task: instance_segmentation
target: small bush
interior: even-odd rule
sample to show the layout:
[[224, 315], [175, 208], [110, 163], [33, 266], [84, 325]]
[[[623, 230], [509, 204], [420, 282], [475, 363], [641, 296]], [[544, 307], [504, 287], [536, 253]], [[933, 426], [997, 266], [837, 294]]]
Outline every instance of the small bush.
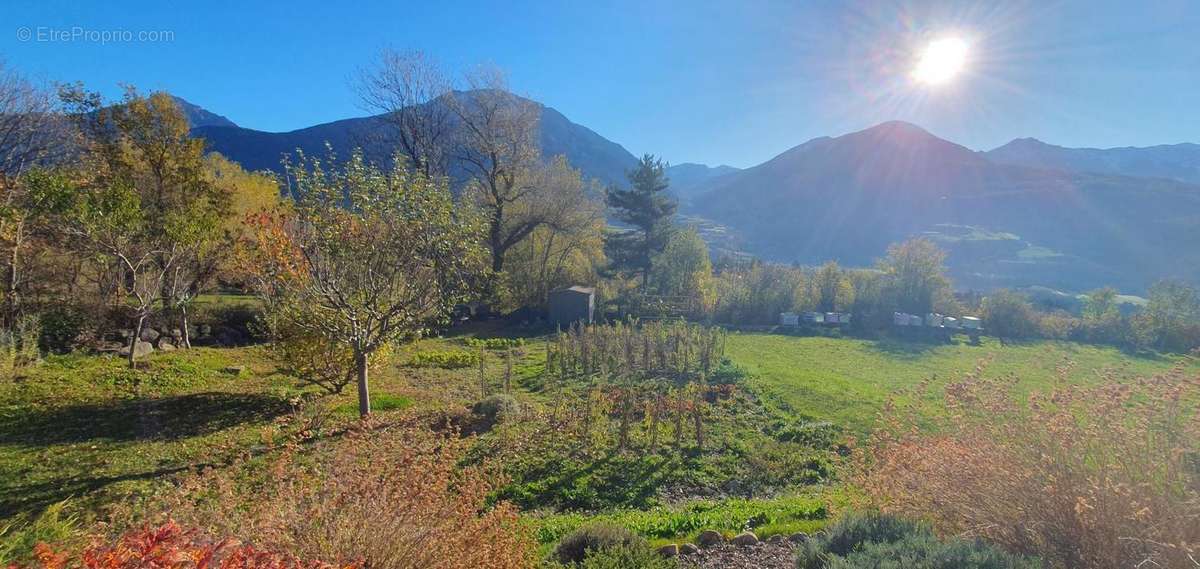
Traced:
[[1034, 560], [1013, 556], [981, 542], [956, 539], [942, 540], [936, 537], [929, 528], [894, 516], [871, 513], [852, 515], [843, 518], [797, 549], [797, 568], [802, 569], [855, 569], [864, 567], [898, 569], [1033, 569], [1042, 566]]
[[67, 353], [75, 347], [79, 338], [84, 335], [85, 330], [89, 323], [88, 315], [78, 307], [67, 304], [53, 306], [41, 313], [40, 318], [41, 323], [40, 338], [41, 347], [48, 352], [57, 353]]
[[744, 380], [747, 375], [745, 369], [735, 364], [728, 357], [722, 357], [719, 364], [713, 371], [709, 381], [710, 383], [719, 384], [739, 384]]
[[427, 351], [415, 354], [408, 364], [412, 367], [433, 367], [445, 369], [456, 369], [469, 368], [478, 365], [480, 355], [474, 352], [464, 351]]
[[482, 417], [488, 426], [499, 424], [509, 421], [519, 416], [521, 412], [521, 405], [513, 396], [505, 394], [497, 394], [488, 397], [476, 403], [472, 409], [473, 413]]
[[609, 523], [593, 523], [582, 527], [567, 535], [560, 541], [555, 549], [554, 556], [561, 563], [579, 563], [584, 561], [592, 552], [619, 547], [632, 548], [630, 547], [648, 548], [647, 542], [643, 539], [624, 527]]
[[643, 544], [635, 544], [621, 545], [590, 551], [579, 565], [580, 569], [676, 569], [679, 565], [675, 561], [664, 558], [647, 545]]

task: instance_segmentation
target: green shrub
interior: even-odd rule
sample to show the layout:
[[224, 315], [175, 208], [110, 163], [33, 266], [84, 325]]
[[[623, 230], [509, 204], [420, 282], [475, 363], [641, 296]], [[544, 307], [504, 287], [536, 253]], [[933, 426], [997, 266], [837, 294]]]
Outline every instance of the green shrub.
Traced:
[[524, 338], [470, 338], [465, 341], [467, 345], [474, 348], [483, 348], [491, 350], [503, 350], [522, 347], [526, 344]]
[[433, 367], [445, 369], [459, 369], [473, 367], [479, 364], [479, 354], [467, 351], [427, 351], [415, 354], [408, 364], [413, 367]]
[[710, 383], [717, 384], [740, 384], [748, 374], [745, 369], [735, 364], [728, 357], [722, 357], [719, 364], [713, 371], [709, 379]]
[[647, 542], [643, 539], [624, 527], [610, 523], [593, 523], [581, 527], [564, 537], [555, 548], [554, 557], [561, 563], [581, 563], [589, 556], [591, 552], [620, 547], [633, 547], [648, 548]]
[[664, 558], [647, 545], [643, 543], [622, 545], [600, 549], [588, 552], [582, 563], [579, 564], [580, 569], [676, 569], [679, 565], [675, 561]]
[[473, 413], [482, 417], [488, 426], [499, 424], [509, 421], [519, 416], [521, 412], [521, 405], [513, 396], [505, 394], [497, 394], [488, 397], [476, 403], [472, 408]]
[[41, 313], [40, 318], [41, 323], [40, 338], [41, 347], [48, 352], [57, 353], [67, 353], [75, 347], [77, 339], [83, 334], [88, 323], [88, 315], [76, 306], [64, 304], [53, 306]]
[[954, 538], [941, 541], [928, 527], [890, 515], [870, 513], [846, 516], [797, 548], [797, 568], [802, 569], [854, 569], [864, 567], [883, 569], [1032, 569], [1042, 567], [1036, 560], [1011, 555], [985, 543]]

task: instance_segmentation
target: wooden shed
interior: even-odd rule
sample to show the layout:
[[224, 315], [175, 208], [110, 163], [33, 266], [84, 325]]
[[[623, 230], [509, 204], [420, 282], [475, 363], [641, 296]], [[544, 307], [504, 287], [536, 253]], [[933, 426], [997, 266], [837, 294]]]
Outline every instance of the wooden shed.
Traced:
[[580, 322], [590, 325], [593, 321], [595, 305], [595, 289], [590, 287], [572, 286], [554, 290], [549, 293], [548, 301], [549, 309], [549, 318], [551, 323], [565, 328], [575, 322]]

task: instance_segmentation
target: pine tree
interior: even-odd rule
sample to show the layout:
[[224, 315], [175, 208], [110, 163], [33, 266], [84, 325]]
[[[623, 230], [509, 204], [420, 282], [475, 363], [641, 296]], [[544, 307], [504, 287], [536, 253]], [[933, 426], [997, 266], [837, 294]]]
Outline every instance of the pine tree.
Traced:
[[666, 191], [669, 185], [664, 162], [647, 153], [640, 160], [637, 166], [626, 174], [632, 186], [628, 189], [610, 188], [607, 197], [607, 203], [617, 219], [631, 226], [632, 230], [608, 236], [607, 244], [608, 252], [615, 268], [635, 271], [641, 275], [643, 288], [648, 281], [653, 257], [665, 248], [673, 228], [672, 219], [679, 205]]

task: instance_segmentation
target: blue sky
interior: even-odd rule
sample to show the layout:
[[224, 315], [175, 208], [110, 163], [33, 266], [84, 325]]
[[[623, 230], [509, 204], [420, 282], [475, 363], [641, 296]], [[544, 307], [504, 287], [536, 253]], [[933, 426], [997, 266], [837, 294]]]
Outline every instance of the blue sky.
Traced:
[[[910, 120], [938, 135], [974, 149], [989, 149], [1016, 137], [1031, 136], [1061, 145], [1102, 147], [1200, 141], [1200, 2], [1189, 0], [943, 2], [907, 0], [787, 2], [630, 1], [358, 2], [69, 2], [9, 0], [0, 15], [0, 57], [29, 76], [48, 81], [79, 81], [112, 97], [125, 82], [146, 90], [166, 89], [252, 129], [281, 131], [363, 114], [351, 85], [354, 73], [384, 47], [424, 49], [452, 68], [487, 62], [507, 70], [514, 90], [542, 101], [637, 154], [650, 151], [671, 161], [752, 166], [812, 137], [845, 133], [891, 119]], [[947, 34], [965, 38], [971, 47], [966, 73], [938, 89], [915, 85], [909, 76], [917, 49]], [[133, 41], [98, 42], [97, 33], [116, 30], [134, 33]], [[171, 32], [169, 40], [137, 41], [139, 32]], [[69, 37], [78, 28], [91, 37]], [[44, 42], [53, 32], [69, 36]]]

